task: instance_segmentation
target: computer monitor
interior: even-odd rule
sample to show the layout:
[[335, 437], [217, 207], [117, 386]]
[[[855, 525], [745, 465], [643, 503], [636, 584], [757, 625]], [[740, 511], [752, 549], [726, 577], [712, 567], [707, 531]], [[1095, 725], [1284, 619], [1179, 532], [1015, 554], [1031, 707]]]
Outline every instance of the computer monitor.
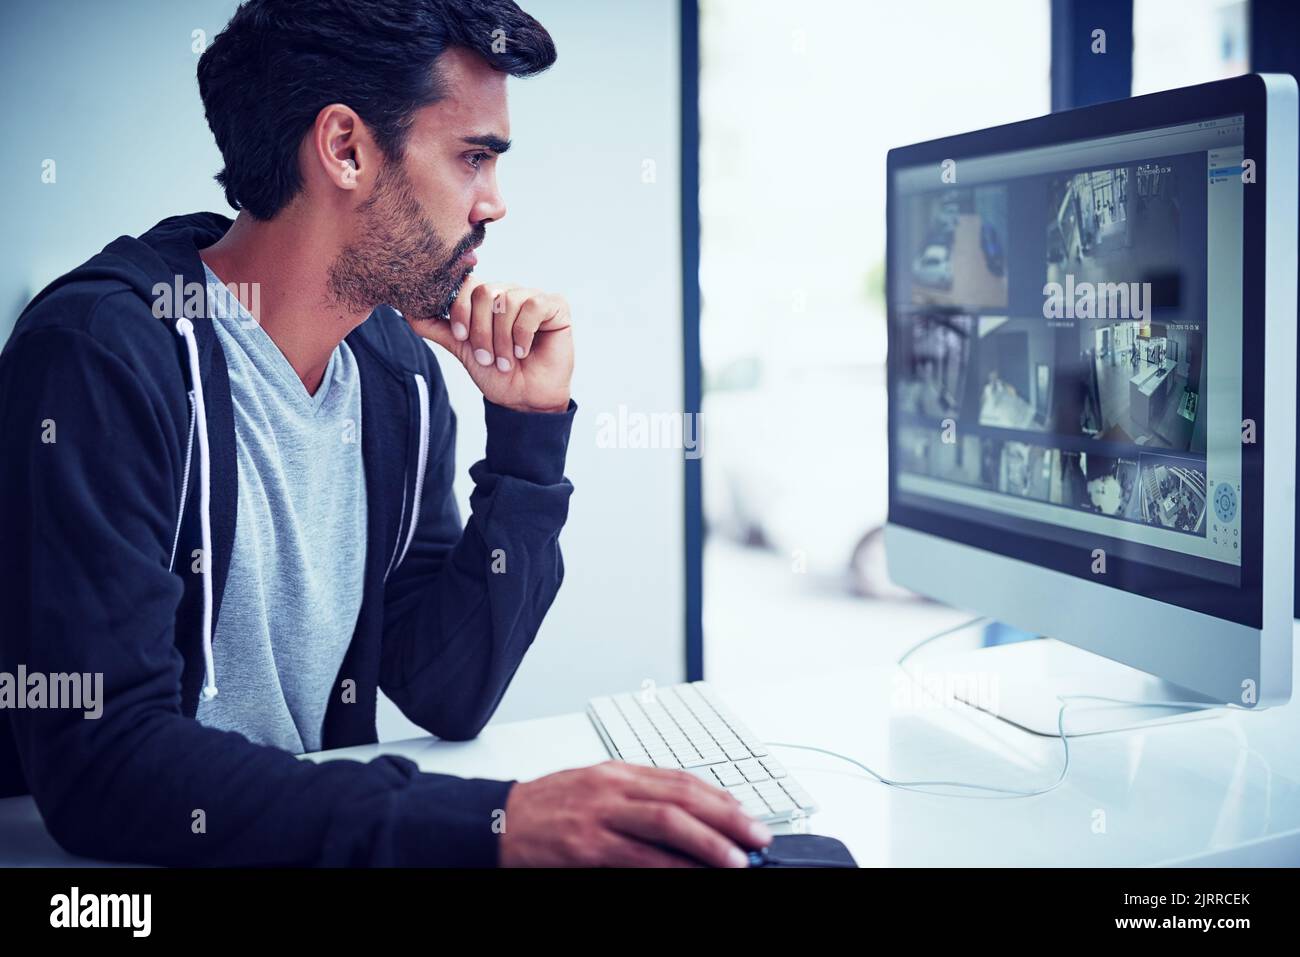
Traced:
[[[1288, 75], [1251, 75], [1052, 115], [895, 149], [888, 156], [889, 515], [885, 541], [891, 577], [921, 593], [1063, 643], [1073, 662], [1055, 672], [1067, 679], [1096, 661], [1118, 672], [1163, 678], [1160, 695], [1255, 707], [1285, 703], [1291, 692], [1296, 385], [1297, 207], [1297, 87]], [[1039, 714], [1034, 729], [1056, 730]]]

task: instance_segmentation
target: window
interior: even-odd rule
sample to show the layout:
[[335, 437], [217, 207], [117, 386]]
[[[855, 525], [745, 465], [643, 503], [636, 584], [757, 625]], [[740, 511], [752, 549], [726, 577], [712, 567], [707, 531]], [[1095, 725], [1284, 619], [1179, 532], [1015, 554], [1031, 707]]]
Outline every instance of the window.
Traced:
[[858, 607], [850, 590], [878, 588], [881, 578], [864, 546], [885, 519], [885, 161], [889, 147], [1039, 115], [1050, 109], [1048, 0], [1018, 0], [1000, 5], [995, 15], [985, 5], [929, 0], [890, 5], [822, 0], [701, 0], [701, 348], [704, 375], [702, 467], [706, 530], [704, 596], [707, 672], [711, 674], [729, 649], [814, 626], [807, 616], [830, 603]]
[[1135, 0], [1133, 17], [1134, 39], [1132, 94], [1138, 95], [1221, 79], [1249, 72], [1249, 18], [1247, 0]]

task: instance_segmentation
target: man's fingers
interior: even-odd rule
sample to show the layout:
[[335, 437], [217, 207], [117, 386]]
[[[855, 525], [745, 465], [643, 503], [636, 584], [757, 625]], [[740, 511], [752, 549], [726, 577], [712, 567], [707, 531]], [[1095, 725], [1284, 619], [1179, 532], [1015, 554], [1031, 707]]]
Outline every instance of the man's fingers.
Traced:
[[608, 827], [649, 844], [661, 845], [706, 865], [717, 867], [745, 867], [748, 862], [744, 852], [733, 842], [674, 803], [654, 801], [628, 800], [612, 812], [606, 822]]
[[547, 314], [545, 320], [540, 323], [537, 331], [546, 332], [556, 331], [571, 327], [571, 315], [567, 301], [562, 296], [551, 294], [542, 296], [544, 310]]
[[465, 362], [510, 372], [514, 365], [532, 353], [538, 333], [558, 331], [572, 327], [569, 309], [564, 297], [532, 289], [476, 280], [469, 277], [449, 309], [448, 326], [450, 337], [464, 346], [461, 350], [448, 345], [445, 338], [430, 334], [425, 336], [446, 346]]
[[471, 299], [474, 291], [482, 282], [470, 276], [466, 279], [451, 306], [448, 313], [449, 325], [453, 334], [458, 340], [463, 341], [467, 339], [471, 312]]
[[745, 847], [757, 848], [766, 845], [771, 836], [766, 827], [752, 819], [732, 796], [720, 788], [707, 784], [688, 772], [638, 767], [632, 782], [623, 791], [630, 798], [674, 803], [722, 834]]
[[432, 341], [446, 349], [459, 359], [461, 352], [461, 342], [454, 336], [450, 323], [439, 320], [435, 321], [423, 321], [411, 324], [413, 329], [421, 336]]
[[535, 296], [526, 301], [522, 306], [512, 328], [512, 346], [513, 354], [516, 359], [522, 359], [528, 356], [532, 349], [534, 338], [541, 325], [551, 317], [551, 308], [543, 297]]
[[603, 854], [602, 866], [633, 868], [693, 868], [702, 866], [699, 862], [632, 838], [617, 834], [611, 834]]
[[496, 318], [494, 305], [502, 290], [493, 284], [485, 283], [475, 286], [470, 295], [470, 312], [468, 325], [469, 341], [474, 359], [480, 366], [490, 366], [494, 364], [495, 357], [493, 339], [493, 325]]
[[[500, 370], [507, 372], [517, 358], [514, 349], [515, 342], [513, 328], [521, 311], [535, 294], [534, 290], [522, 288], [505, 290], [495, 303], [496, 311], [494, 316], [493, 333], [493, 350]], [[504, 359], [505, 365], [500, 365]]]

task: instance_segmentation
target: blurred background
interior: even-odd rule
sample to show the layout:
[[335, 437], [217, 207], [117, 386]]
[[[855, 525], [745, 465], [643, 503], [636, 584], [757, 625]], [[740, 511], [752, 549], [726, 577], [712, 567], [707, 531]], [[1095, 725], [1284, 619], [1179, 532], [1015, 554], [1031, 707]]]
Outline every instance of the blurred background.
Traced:
[[[577, 488], [565, 534], [566, 582], [498, 715], [499, 721], [573, 711], [594, 695], [695, 678], [833, 667], [839, 650], [870, 642], [898, 652], [878, 627], [879, 607], [941, 627], [963, 616], [894, 589], [885, 576], [879, 534], [886, 515], [884, 244], [885, 155], [889, 148], [1085, 104], [1283, 66], [1296, 40], [1262, 28], [1288, 8], [1276, 0], [1050, 0], [863, 2], [852, 0], [521, 0], [555, 37], [560, 61], [547, 75], [511, 84], [513, 150], [501, 169], [510, 216], [490, 229], [478, 274], [553, 288], [569, 296], [577, 323], [576, 419], [567, 472]], [[203, 117], [194, 75], [198, 56], [234, 11], [235, 0], [53, 0], [0, 12], [0, 78], [8, 88], [15, 150], [3, 190], [10, 226], [0, 238], [0, 343], [23, 306], [42, 286], [122, 234], [138, 234], [168, 215], [202, 209], [231, 213], [212, 178], [221, 164]], [[618, 416], [694, 414], [700, 412], [701, 456], [600, 435]], [[468, 510], [468, 466], [483, 454], [481, 401], [461, 369], [442, 363], [460, 419], [458, 495]], [[421, 733], [385, 702], [380, 715], [381, 740]], [[1104, 23], [1110, 44], [1104, 64], [1086, 60], [1088, 33]], [[42, 181], [46, 160], [55, 160], [56, 180]]]
[[[885, 158], [890, 148], [1128, 95], [1122, 74], [1131, 62], [1131, 91], [1136, 95], [1250, 72], [1246, 0], [1136, 0], [1131, 4], [1006, 0], [995, 5], [926, 0], [895, 4], [806, 0], [797, 6], [773, 0], [700, 0], [700, 340], [704, 434], [702, 603], [704, 671], [766, 675], [772, 668], [825, 670], [850, 646], [873, 641], [882, 655], [903, 650], [919, 629], [900, 627], [897, 647], [880, 629], [870, 604], [888, 601], [893, 622], [919, 618], [939, 629], [962, 616], [896, 590], [887, 579], [881, 534], [887, 512], [885, 353]], [[1105, 75], [1053, 78], [1054, 43], [1059, 75], [1092, 35], [1090, 25], [1108, 30]], [[1126, 13], [1131, 23], [1131, 61], [1124, 35]]]

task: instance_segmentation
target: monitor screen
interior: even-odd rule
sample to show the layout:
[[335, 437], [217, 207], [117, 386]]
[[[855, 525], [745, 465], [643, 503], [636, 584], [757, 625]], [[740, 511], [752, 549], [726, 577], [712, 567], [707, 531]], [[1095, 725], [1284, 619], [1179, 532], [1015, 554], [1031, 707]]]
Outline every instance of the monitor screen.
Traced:
[[919, 520], [907, 524], [1080, 576], [1092, 573], [1088, 558], [1123, 559], [1124, 573], [1103, 583], [1192, 606], [1243, 586], [1243, 449], [1251, 440], [1243, 419], [1243, 214], [1246, 180], [1244, 115], [1222, 115], [1163, 127], [891, 168], [889, 276], [891, 520], [901, 511]]

